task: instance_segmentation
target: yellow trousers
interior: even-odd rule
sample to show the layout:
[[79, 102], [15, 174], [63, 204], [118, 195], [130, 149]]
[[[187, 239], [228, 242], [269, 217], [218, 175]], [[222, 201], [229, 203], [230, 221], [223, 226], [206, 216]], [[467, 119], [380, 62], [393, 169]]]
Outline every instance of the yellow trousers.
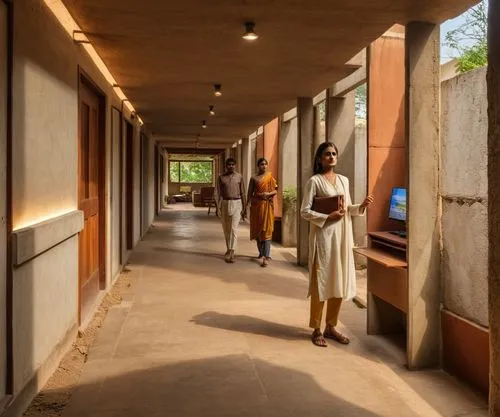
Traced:
[[[318, 271], [318, 265], [315, 261], [311, 281], [311, 293], [310, 316], [310, 328], [317, 329], [321, 327], [322, 314], [325, 301], [320, 301], [319, 296], [317, 277]], [[327, 300], [326, 324], [334, 327], [337, 326], [339, 314], [343, 298], [332, 298]]]

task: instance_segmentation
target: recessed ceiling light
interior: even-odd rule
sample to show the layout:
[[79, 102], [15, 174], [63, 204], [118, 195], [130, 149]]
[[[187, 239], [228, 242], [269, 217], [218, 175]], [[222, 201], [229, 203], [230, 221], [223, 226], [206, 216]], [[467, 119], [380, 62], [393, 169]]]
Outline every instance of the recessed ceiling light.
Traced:
[[207, 128], [207, 125], [205, 120], [203, 120], [202, 123], [202, 127], [203, 129]]
[[218, 97], [222, 95], [221, 89], [221, 85], [219, 84], [215, 84], [214, 87], [214, 95]]
[[209, 114], [213, 116], [217, 113], [215, 113], [214, 105], [210, 105], [209, 108]]
[[258, 39], [258, 35], [256, 34], [254, 30], [255, 24], [254, 22], [245, 22], [245, 32], [243, 36], [242, 35], [243, 39], [250, 41], [254, 41], [254, 40]]

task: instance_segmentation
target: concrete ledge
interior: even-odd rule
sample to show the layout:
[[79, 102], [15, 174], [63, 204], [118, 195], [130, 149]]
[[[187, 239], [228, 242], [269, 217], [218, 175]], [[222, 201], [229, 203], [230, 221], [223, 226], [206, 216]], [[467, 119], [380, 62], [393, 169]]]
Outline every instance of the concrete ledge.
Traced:
[[74, 211], [57, 217], [13, 232], [14, 265], [19, 266], [62, 242], [78, 233], [83, 229], [84, 223], [83, 211], [76, 210]]
[[481, 391], [484, 395], [488, 395], [489, 383], [489, 334], [488, 330], [453, 313], [447, 310], [442, 310], [442, 321], [443, 365], [444, 369], [452, 374], [457, 376], [477, 389]]
[[68, 352], [77, 336], [78, 332], [78, 327], [75, 323], [72, 328], [67, 332], [62, 340], [56, 345], [51, 354], [39, 368], [31, 379], [6, 407], [5, 413], [0, 415], [3, 417], [21, 417], [25, 411], [49, 379], [57, 369], [65, 354]]

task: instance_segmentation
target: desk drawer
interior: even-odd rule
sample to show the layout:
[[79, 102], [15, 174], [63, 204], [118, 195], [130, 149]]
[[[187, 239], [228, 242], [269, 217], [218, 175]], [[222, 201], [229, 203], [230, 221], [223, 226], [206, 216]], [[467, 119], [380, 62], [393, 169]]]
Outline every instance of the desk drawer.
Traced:
[[406, 269], [392, 268], [388, 268], [376, 262], [369, 260], [368, 265], [367, 287], [368, 291], [402, 311], [408, 313], [408, 277]]

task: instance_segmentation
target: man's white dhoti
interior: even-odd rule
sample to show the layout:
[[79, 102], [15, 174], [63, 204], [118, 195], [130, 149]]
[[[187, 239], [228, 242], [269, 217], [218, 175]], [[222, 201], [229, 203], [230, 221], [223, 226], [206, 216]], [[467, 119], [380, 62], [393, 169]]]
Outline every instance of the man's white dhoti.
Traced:
[[221, 206], [221, 220], [226, 242], [227, 250], [235, 250], [237, 242], [237, 234], [238, 228], [241, 218], [241, 213], [243, 208], [241, 199], [236, 200], [223, 200]]

